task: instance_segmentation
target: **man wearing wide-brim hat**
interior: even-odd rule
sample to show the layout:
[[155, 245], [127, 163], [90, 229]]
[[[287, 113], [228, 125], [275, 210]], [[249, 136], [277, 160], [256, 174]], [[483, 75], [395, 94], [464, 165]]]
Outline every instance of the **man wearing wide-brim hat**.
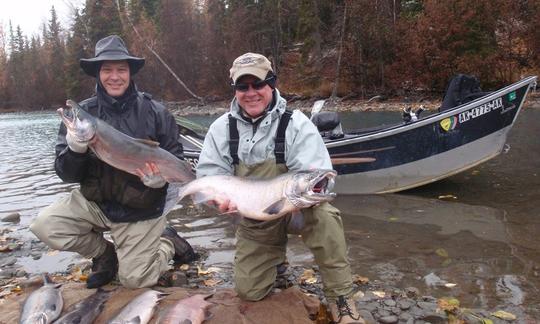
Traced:
[[[117, 169], [101, 161], [88, 148], [89, 143], [76, 141], [66, 131], [66, 127], [61, 124], [56, 147], [55, 171], [64, 182], [79, 183], [80, 187], [41, 211], [29, 228], [35, 235], [53, 249], [76, 252], [93, 261], [92, 271], [87, 280], [87, 288], [96, 288], [112, 282], [117, 273], [120, 284], [132, 288], [148, 287], [157, 284], [170, 285], [169, 261], [173, 258], [176, 263], [191, 262], [196, 256], [190, 244], [180, 237], [172, 227], [166, 225], [166, 219], [162, 215], [168, 186], [155, 164], [150, 163], [135, 176]], [[138, 91], [132, 78], [144, 65], [145, 59], [130, 55], [124, 42], [119, 36], [112, 35], [99, 40], [95, 47], [95, 57], [80, 60], [80, 66], [87, 75], [96, 78], [96, 95], [79, 103], [81, 107], [90, 114], [99, 118], [120, 131], [134, 138], [151, 140], [159, 143], [160, 147], [183, 159], [183, 147], [178, 141], [178, 130], [174, 119], [164, 106], [152, 99], [149, 94]], [[104, 231], [110, 231], [111, 242], [103, 237]]]

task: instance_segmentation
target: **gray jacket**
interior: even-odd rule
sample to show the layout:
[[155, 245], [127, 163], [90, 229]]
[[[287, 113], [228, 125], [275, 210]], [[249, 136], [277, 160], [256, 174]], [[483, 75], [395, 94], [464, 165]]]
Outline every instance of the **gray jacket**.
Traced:
[[[257, 123], [250, 122], [241, 117], [240, 108], [236, 99], [231, 100], [230, 114], [238, 120], [237, 125], [239, 136], [239, 143], [238, 156], [241, 163], [250, 166], [258, 164], [270, 159], [275, 159], [274, 153], [275, 139], [280, 118], [286, 109], [286, 100], [280, 96], [279, 92], [276, 88], [274, 106], [263, 116], [261, 121]], [[286, 167], [291, 171], [317, 169], [332, 169], [329, 154], [315, 125], [300, 111], [296, 110], [292, 115], [286, 131], [285, 156]], [[234, 174], [233, 160], [229, 151], [229, 127], [228, 114], [224, 114], [212, 123], [205, 138], [197, 167], [197, 177], [212, 175], [229, 175]]]

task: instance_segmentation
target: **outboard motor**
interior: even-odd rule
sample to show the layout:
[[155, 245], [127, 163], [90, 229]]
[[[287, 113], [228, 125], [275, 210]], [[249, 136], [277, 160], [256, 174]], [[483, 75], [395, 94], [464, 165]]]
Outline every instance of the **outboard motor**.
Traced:
[[488, 94], [488, 92], [483, 92], [480, 87], [480, 82], [476, 77], [468, 75], [462, 74], [458, 74], [451, 79], [447, 88], [445, 95], [444, 95], [442, 104], [439, 110], [441, 112], [454, 107], [458, 106], [476, 99]]
[[311, 116], [311, 120], [315, 125], [323, 137], [328, 137], [331, 139], [335, 139], [342, 138], [344, 135], [341, 124], [339, 116], [337, 112], [332, 112], [326, 111], [317, 113]]

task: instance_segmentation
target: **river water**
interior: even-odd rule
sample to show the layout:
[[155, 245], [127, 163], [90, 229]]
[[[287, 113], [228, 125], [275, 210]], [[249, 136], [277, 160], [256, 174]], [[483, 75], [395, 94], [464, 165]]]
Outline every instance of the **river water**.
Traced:
[[[540, 109], [524, 109], [510, 133], [507, 152], [471, 170], [436, 183], [398, 194], [353, 196], [340, 196], [334, 201], [342, 214], [353, 272], [375, 281], [381, 281], [401, 288], [412, 286], [419, 288], [423, 294], [439, 297], [453, 296], [459, 299], [463, 308], [503, 309], [518, 315], [540, 319], [540, 217], [537, 205], [540, 201]], [[41, 209], [76, 187], [62, 183], [53, 171], [54, 147], [59, 118], [52, 112], [0, 114], [0, 217], [15, 212], [21, 213], [21, 221], [18, 225], [0, 223], [0, 227], [16, 230], [11, 234], [26, 242], [35, 242], [36, 238], [28, 231], [28, 225]], [[229, 216], [216, 216], [212, 211], [194, 208], [188, 205], [169, 214], [170, 222], [196, 247], [203, 248], [209, 252], [204, 265], [231, 269], [234, 252], [234, 222]], [[23, 255], [18, 258], [18, 263], [31, 273], [46, 271], [63, 271], [76, 257], [73, 253], [49, 251], [38, 259]], [[345, 128], [358, 128], [399, 121], [400, 112], [365, 112], [342, 115]], [[291, 264], [309, 266], [313, 263], [312, 256], [297, 237], [291, 237], [287, 255]], [[215, 117], [193, 117], [207, 124]]]

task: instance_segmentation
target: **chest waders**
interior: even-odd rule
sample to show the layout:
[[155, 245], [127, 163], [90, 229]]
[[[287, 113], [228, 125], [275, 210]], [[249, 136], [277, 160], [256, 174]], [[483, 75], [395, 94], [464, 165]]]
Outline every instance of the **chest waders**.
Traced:
[[[261, 300], [272, 290], [277, 274], [277, 266], [286, 261], [286, 249], [288, 229], [291, 219], [291, 214], [280, 218], [268, 221], [260, 221], [244, 218], [240, 221], [236, 234], [236, 250], [234, 266], [235, 278], [235, 289], [241, 299], [254, 301]], [[331, 299], [343, 295], [348, 295], [352, 293], [352, 283], [351, 272], [346, 253], [346, 244], [344, 236], [342, 222], [338, 210], [328, 203], [324, 203], [315, 207], [302, 210], [304, 225], [296, 234], [301, 234], [304, 243], [310, 248], [320, 269], [324, 284], [324, 290], [326, 297]], [[243, 177], [272, 178], [287, 172], [285, 161], [285, 132], [292, 114], [291, 110], [286, 110], [280, 120], [276, 134], [274, 154], [276, 159], [271, 158], [256, 165], [246, 165], [239, 159], [238, 150], [240, 140], [235, 118], [229, 114], [229, 147], [235, 170], [235, 175]]]

